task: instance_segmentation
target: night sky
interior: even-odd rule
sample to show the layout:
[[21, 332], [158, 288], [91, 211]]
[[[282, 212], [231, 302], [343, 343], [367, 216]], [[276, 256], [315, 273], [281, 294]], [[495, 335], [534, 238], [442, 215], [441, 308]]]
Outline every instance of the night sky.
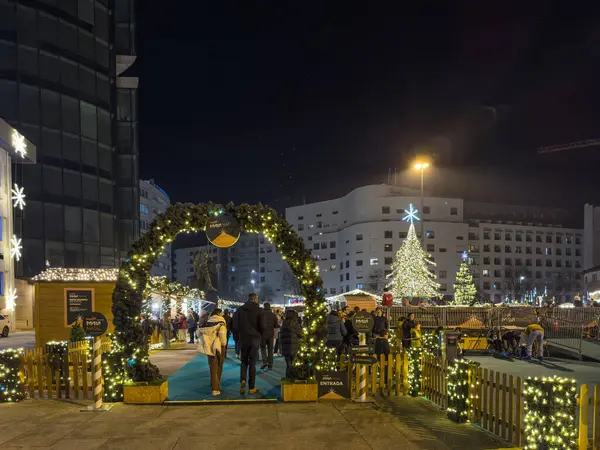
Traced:
[[600, 147], [576, 150], [548, 156], [536, 155], [536, 147], [600, 137], [600, 21], [590, 2], [574, 4], [562, 2], [462, 2], [438, 7], [437, 2], [259, 2], [222, 1], [182, 2], [140, 2], [138, 17], [138, 59], [133, 72], [140, 77], [141, 177], [152, 178], [170, 195], [172, 201], [262, 202], [283, 210], [286, 206], [343, 195], [355, 187], [385, 180], [390, 167], [403, 171], [397, 179], [416, 185], [416, 176], [406, 171], [414, 154], [425, 151], [434, 154], [436, 170], [429, 175], [428, 185], [438, 195], [460, 195], [478, 200], [582, 206], [583, 201], [600, 201], [593, 165], [600, 163]]

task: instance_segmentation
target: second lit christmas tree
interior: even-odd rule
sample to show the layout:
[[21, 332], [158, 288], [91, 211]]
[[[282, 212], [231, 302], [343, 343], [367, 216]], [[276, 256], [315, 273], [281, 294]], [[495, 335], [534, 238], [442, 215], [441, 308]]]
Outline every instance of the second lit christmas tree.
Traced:
[[477, 289], [473, 281], [473, 278], [466, 262], [463, 262], [460, 267], [459, 271], [457, 272], [456, 279], [454, 286], [454, 298], [452, 304], [457, 305], [473, 305], [475, 302]]

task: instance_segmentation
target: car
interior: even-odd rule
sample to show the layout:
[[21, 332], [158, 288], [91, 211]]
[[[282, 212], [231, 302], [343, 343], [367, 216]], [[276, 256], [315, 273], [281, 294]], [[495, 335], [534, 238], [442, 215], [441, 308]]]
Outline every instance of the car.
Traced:
[[2, 315], [0, 315], [0, 324], [1, 336], [4, 337], [8, 337], [10, 328], [10, 321], [6, 316]]

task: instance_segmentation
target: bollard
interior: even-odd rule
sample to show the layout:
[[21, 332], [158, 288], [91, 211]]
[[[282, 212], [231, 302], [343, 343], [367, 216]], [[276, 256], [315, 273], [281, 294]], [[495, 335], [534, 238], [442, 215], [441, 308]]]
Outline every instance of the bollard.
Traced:
[[[358, 402], [367, 402], [367, 383], [366, 366], [363, 364], [359, 366], [359, 377], [358, 381], [359, 385], [359, 397], [355, 400]], [[359, 345], [366, 345], [366, 335], [363, 333], [359, 333]]]
[[93, 409], [97, 410], [102, 408], [103, 387], [102, 384], [102, 356], [101, 336], [95, 336], [93, 342], [93, 392], [94, 402]]

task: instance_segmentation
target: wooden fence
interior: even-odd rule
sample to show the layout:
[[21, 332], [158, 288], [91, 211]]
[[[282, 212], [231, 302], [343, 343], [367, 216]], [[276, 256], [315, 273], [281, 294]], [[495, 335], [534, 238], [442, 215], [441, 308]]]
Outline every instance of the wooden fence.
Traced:
[[[24, 351], [21, 355], [19, 372], [22, 392], [25, 398], [49, 399], [56, 398], [79, 400], [92, 400], [92, 382], [91, 347], [87, 341], [68, 343], [65, 350], [60, 353], [48, 353], [45, 348], [38, 348]], [[109, 339], [104, 339], [102, 343], [103, 353], [110, 351], [111, 345]]]
[[[523, 381], [521, 377], [510, 376], [478, 367], [470, 376], [470, 406], [469, 421], [516, 446], [520, 446], [524, 441], [523, 402]], [[387, 396], [404, 394], [408, 393], [408, 359], [405, 352], [380, 357], [378, 362], [369, 368], [368, 394]], [[422, 360], [421, 385], [421, 395], [443, 409], [448, 409], [448, 363], [445, 359], [431, 355], [424, 355]], [[360, 365], [353, 365], [342, 355], [342, 371], [346, 366], [351, 376], [351, 389], [358, 396], [358, 385], [356, 381]], [[385, 369], [392, 367], [391, 372]]]

